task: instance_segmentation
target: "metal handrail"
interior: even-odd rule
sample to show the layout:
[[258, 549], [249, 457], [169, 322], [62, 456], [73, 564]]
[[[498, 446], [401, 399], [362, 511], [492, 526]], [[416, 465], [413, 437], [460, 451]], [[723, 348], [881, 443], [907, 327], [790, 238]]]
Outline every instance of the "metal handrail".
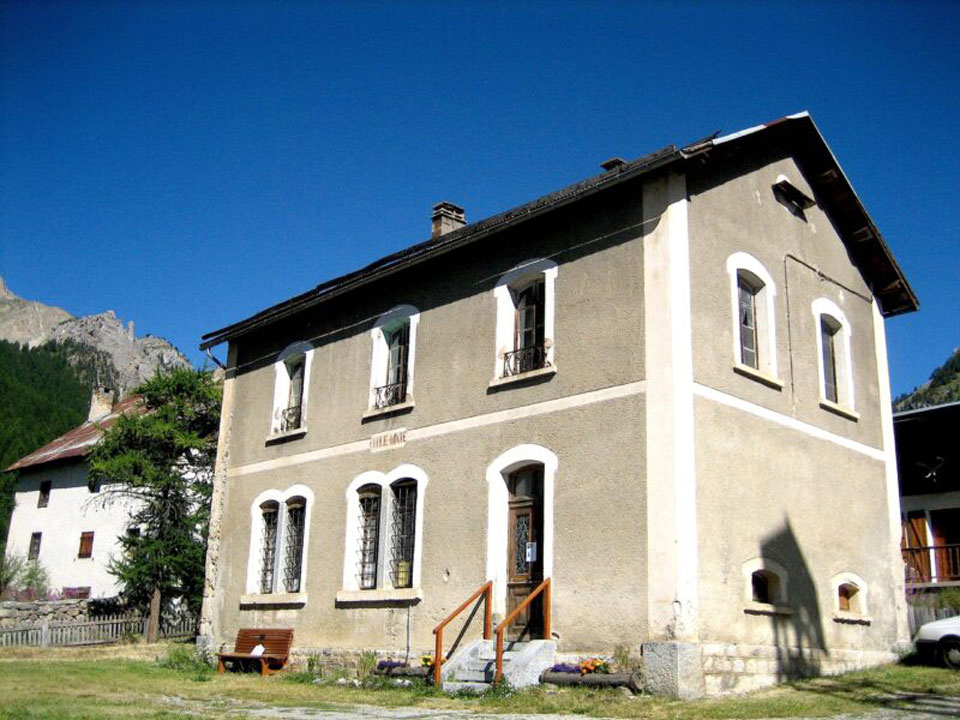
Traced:
[[935, 545], [907, 547], [901, 549], [902, 557], [905, 564], [906, 578], [907, 583], [950, 582], [960, 579], [960, 544], [941, 544]]
[[520, 348], [504, 353], [503, 377], [507, 377], [520, 374], [549, 366], [547, 355], [547, 347], [545, 343], [541, 343]]
[[544, 596], [543, 617], [544, 626], [543, 631], [545, 637], [549, 639], [551, 635], [551, 578], [548, 577], [536, 588], [501, 622], [496, 631], [496, 670], [494, 682], [501, 681], [503, 674], [503, 655], [504, 633], [507, 628], [526, 607], [542, 592]]
[[380, 409], [399, 404], [406, 400], [406, 387], [407, 385], [406, 380], [399, 382], [376, 387], [374, 392], [375, 398], [375, 408]]
[[443, 628], [448, 624], [482, 594], [485, 595], [484, 601], [485, 605], [484, 626], [483, 638], [488, 641], [491, 637], [492, 617], [492, 581], [488, 581], [478, 589], [465, 601], [434, 628], [432, 632], [436, 635], [435, 646], [434, 675], [434, 686], [441, 687], [441, 668], [443, 660], [442, 651], [442, 642]]

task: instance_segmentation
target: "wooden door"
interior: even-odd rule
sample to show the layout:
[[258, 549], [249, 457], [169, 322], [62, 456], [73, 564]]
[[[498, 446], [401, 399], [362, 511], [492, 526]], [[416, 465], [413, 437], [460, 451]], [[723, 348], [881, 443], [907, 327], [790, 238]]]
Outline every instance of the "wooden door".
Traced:
[[927, 549], [926, 520], [924, 511], [910, 511], [903, 520], [901, 546], [905, 551], [905, 560], [907, 567], [907, 581], [912, 582], [929, 582], [931, 575], [931, 571], [929, 553]]
[[950, 509], [934, 510], [930, 512], [931, 531], [936, 549], [937, 580], [942, 582], [960, 580], [960, 509], [952, 508]]
[[[509, 492], [507, 567], [507, 613], [512, 612], [543, 580], [543, 554], [542, 531], [543, 525], [542, 466], [537, 465], [523, 468], [511, 474], [508, 480]], [[543, 633], [542, 597], [538, 597], [525, 609], [507, 629], [506, 638], [513, 641], [541, 638]]]

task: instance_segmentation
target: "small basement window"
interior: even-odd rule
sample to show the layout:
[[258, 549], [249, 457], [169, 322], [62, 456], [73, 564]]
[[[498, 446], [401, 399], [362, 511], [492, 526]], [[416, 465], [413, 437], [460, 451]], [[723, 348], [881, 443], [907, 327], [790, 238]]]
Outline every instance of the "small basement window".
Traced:
[[94, 537], [94, 532], [92, 531], [81, 532], [80, 544], [78, 554], [78, 558], [84, 559], [92, 557]]
[[767, 604], [773, 604], [779, 597], [779, 579], [776, 574], [767, 570], [759, 570], [752, 573], [751, 577], [752, 597], [751, 599], [755, 602]]
[[867, 604], [867, 585], [863, 578], [851, 572], [843, 572], [831, 578], [831, 586], [833, 590], [833, 610], [835, 614], [835, 619], [839, 621], [847, 621], [856, 620], [869, 622]]

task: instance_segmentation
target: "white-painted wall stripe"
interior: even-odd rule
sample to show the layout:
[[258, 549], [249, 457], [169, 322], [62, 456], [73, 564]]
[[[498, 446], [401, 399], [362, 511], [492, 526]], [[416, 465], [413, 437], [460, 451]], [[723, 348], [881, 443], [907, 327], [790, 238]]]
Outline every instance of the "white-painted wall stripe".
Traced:
[[886, 457], [884, 451], [828, 431], [797, 419], [755, 404], [700, 384], [694, 383], [694, 394], [699, 396], [742, 411], [791, 429], [837, 445], [862, 454], [876, 460], [885, 461]]
[[[470, 417], [409, 430], [406, 436], [407, 442], [441, 436], [447, 434], [569, 409], [643, 393], [645, 389], [645, 381], [637, 381], [546, 401], [516, 408]], [[227, 476], [234, 477], [288, 467], [352, 453], [369, 451], [369, 440], [362, 440], [280, 458], [257, 462], [230, 468]]]

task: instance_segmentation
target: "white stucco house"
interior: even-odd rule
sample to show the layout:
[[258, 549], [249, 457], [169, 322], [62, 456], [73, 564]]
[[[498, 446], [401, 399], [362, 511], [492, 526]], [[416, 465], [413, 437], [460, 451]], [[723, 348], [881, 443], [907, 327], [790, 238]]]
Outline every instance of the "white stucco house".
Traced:
[[119, 587], [108, 569], [111, 560], [119, 551], [118, 537], [130, 531], [131, 501], [121, 497], [112, 498], [110, 503], [97, 502], [101, 489], [88, 475], [87, 455], [102, 437], [104, 431], [122, 415], [142, 407], [140, 398], [135, 396], [112, 405], [112, 394], [95, 390], [88, 418], [84, 423], [17, 461], [4, 470], [19, 473], [14, 508], [7, 537], [7, 552], [38, 561], [48, 572], [52, 590], [68, 597], [91, 598], [113, 597], [119, 593]]

